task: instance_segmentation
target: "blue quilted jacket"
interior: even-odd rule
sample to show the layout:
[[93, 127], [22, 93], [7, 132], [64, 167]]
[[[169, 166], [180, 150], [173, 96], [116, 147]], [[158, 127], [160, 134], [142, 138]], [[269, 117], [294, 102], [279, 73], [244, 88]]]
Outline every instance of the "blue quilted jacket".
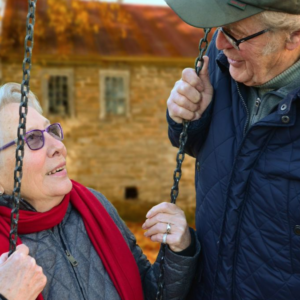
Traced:
[[[186, 152], [196, 158], [195, 181], [197, 195], [196, 214], [196, 222], [197, 234], [202, 247], [202, 256], [199, 268], [199, 275], [195, 282], [189, 299], [246, 300], [250, 299], [287, 300], [300, 299], [300, 92], [300, 86], [279, 103], [278, 107], [267, 116], [246, 130], [249, 114], [245, 101], [247, 97], [247, 87], [234, 81], [229, 73], [227, 60], [223, 53], [216, 49], [213, 41], [208, 52], [210, 59], [209, 69], [211, 82], [214, 88], [214, 99], [200, 120], [190, 123]], [[182, 127], [171, 120], [168, 115], [170, 140], [174, 146], [178, 146], [178, 140]]]

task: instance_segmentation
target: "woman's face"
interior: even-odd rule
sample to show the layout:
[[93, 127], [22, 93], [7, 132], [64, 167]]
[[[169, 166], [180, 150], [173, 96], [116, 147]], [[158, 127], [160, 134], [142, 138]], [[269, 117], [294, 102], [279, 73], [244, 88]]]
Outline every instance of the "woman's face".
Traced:
[[[43, 148], [33, 151], [25, 143], [25, 150], [23, 166], [23, 173], [21, 193], [22, 197], [30, 203], [39, 211], [46, 211], [59, 204], [63, 198], [72, 188], [72, 184], [67, 174], [66, 165], [66, 159], [67, 151], [63, 143], [44, 132], [45, 143]], [[11, 103], [3, 108], [0, 112], [0, 128], [3, 139], [3, 145], [17, 138], [17, 129], [19, 121], [19, 103]], [[0, 185], [4, 190], [6, 194], [12, 194], [14, 182], [15, 154], [16, 146], [11, 146], [1, 152], [0, 165]], [[37, 112], [34, 108], [28, 107], [26, 127], [27, 132], [34, 129], [38, 129], [43, 130], [50, 124], [48, 120]], [[52, 174], [50, 172], [63, 167], [62, 171]]]
[[[282, 32], [268, 32], [240, 44], [240, 51], [234, 48], [226, 38], [223, 33], [219, 31], [216, 42], [216, 46], [218, 49], [223, 51], [228, 60], [230, 66], [229, 70], [233, 79], [248, 86], [254, 86], [264, 84], [281, 73], [293, 64], [298, 59], [293, 57], [294, 53], [286, 49], [285, 38]], [[267, 28], [255, 21], [254, 16], [241, 21], [222, 27], [236, 39], [240, 39], [258, 32]], [[271, 35], [276, 35], [276, 39], [272, 39], [271, 43], [275, 42], [274, 46], [275, 50], [268, 54], [264, 54], [264, 50], [269, 46]]]

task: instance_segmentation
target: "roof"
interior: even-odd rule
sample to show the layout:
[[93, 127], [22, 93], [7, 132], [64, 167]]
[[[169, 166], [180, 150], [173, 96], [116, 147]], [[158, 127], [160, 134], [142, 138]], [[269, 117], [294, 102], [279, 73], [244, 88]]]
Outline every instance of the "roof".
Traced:
[[[158, 6], [136, 5], [109, 3], [101, 3], [89, 1], [84, 2], [72, 0], [59, 1], [51, 0], [38, 0], [37, 5], [34, 44], [34, 55], [41, 56], [66, 55], [79, 57], [149, 57], [172, 58], [193, 58], [198, 55], [198, 43], [203, 34], [202, 30], [191, 26], [185, 23], [168, 7]], [[23, 52], [26, 18], [28, 6], [27, 0], [8, 0], [3, 20], [3, 29], [1, 43], [1, 56], [7, 56]]]

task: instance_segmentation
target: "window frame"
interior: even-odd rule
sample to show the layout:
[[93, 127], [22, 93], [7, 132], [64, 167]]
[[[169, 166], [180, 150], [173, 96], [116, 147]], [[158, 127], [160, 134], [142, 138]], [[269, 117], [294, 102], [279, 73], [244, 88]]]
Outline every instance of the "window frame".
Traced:
[[125, 107], [125, 111], [124, 115], [120, 115], [116, 114], [112, 116], [117, 117], [130, 117], [130, 95], [129, 97], [130, 72], [127, 70], [117, 70], [105, 69], [101, 69], [99, 72], [99, 88], [100, 92], [99, 95], [100, 109], [99, 118], [102, 120], [106, 118], [107, 116], [106, 108], [105, 89], [105, 78], [108, 77], [119, 77], [123, 78], [124, 82]]
[[43, 96], [42, 106], [44, 114], [52, 116], [63, 116], [58, 114], [53, 114], [49, 112], [49, 92], [48, 88], [49, 78], [51, 76], [56, 76], [60, 77], [64, 76], [68, 78], [68, 101], [69, 113], [65, 115], [67, 117], [71, 118], [75, 117], [74, 94], [74, 73], [73, 69], [67, 68], [62, 69], [58, 68], [46, 68], [48, 69], [44, 69], [41, 71], [41, 75], [42, 85], [41, 83], [42, 91], [42, 98]]

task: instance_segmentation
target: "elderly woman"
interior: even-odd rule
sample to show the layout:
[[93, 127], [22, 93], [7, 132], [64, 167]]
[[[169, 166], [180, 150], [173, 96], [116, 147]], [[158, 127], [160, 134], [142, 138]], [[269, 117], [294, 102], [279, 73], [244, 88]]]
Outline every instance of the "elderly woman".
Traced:
[[[63, 131], [59, 123], [52, 124], [42, 114], [39, 104], [34, 95], [30, 93], [27, 120], [27, 132], [25, 136], [25, 153], [23, 165], [23, 177], [21, 194], [18, 244], [23, 243], [29, 247], [30, 255], [42, 269], [47, 278], [47, 283], [38, 299], [70, 299], [74, 300], [91, 299], [123, 300], [155, 299], [159, 269], [158, 261], [152, 267], [137, 245], [134, 237], [122, 221], [111, 204], [98, 192], [69, 179], [66, 166], [67, 151], [63, 143]], [[193, 277], [200, 247], [194, 236], [193, 231], [188, 228], [184, 214], [178, 207], [169, 203], [163, 203], [154, 207], [149, 211], [143, 228], [148, 230], [146, 234], [154, 241], [168, 242], [165, 259], [165, 299], [184, 299], [187, 293]], [[10, 214], [12, 203], [13, 176], [15, 161], [15, 151], [16, 129], [18, 125], [19, 113], [20, 85], [9, 83], [0, 88], [0, 119], [1, 141], [0, 190], [2, 195], [0, 199], [0, 252], [7, 252], [10, 221]], [[30, 294], [13, 297], [0, 283], [0, 293], [9, 300], [34, 299]], [[167, 227], [170, 234], [165, 235]], [[15, 282], [13, 276], [10, 281]]]
[[197, 195], [196, 226], [202, 249], [200, 265], [201, 275], [194, 286], [189, 299], [220, 299], [225, 300], [244, 299], [299, 299], [300, 291], [300, 70], [300, 0], [242, 0], [211, 0], [166, 0], [184, 21], [196, 27], [218, 27], [207, 53], [204, 66], [198, 78], [193, 69], [185, 69], [180, 80], [176, 84], [168, 100], [169, 135], [173, 145], [177, 146], [183, 119], [192, 120], [188, 132], [187, 152], [196, 158], [196, 178], [195, 182]]

